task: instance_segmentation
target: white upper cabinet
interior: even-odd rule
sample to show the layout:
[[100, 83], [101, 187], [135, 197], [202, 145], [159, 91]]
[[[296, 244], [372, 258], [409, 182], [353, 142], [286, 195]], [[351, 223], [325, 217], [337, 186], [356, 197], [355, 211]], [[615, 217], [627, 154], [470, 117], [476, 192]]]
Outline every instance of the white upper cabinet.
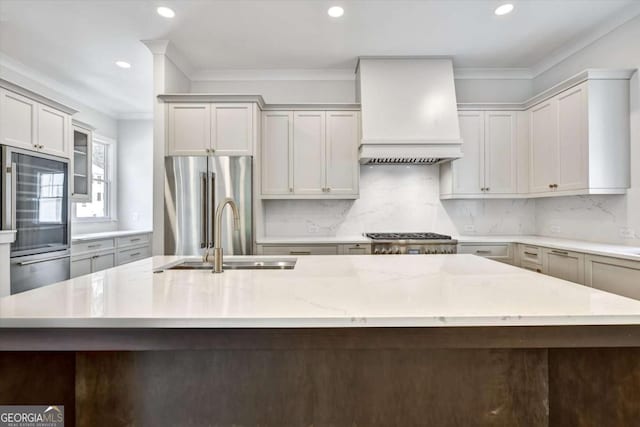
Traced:
[[183, 104], [168, 104], [167, 142], [169, 154], [179, 156], [205, 155], [210, 154], [211, 146], [211, 108], [210, 104], [185, 103]]
[[261, 163], [261, 190], [263, 195], [281, 195], [293, 193], [293, 112], [289, 111], [267, 111], [262, 114]]
[[253, 131], [252, 121], [253, 119], [253, 104], [212, 104], [211, 109], [212, 117], [211, 124], [212, 128], [211, 133], [212, 136], [211, 147], [216, 155], [229, 156], [252, 155]]
[[535, 193], [546, 192], [553, 188], [553, 184], [557, 181], [558, 159], [557, 118], [557, 103], [552, 100], [549, 100], [531, 109], [531, 161], [530, 192]]
[[326, 184], [327, 192], [334, 194], [343, 194], [350, 195], [358, 193], [359, 173], [358, 148], [359, 122], [359, 113], [354, 111], [344, 111], [340, 112], [326, 112]]
[[[50, 105], [58, 105], [61, 109], [34, 100], [39, 98], [45, 102], [50, 101], [36, 94], [16, 87], [20, 94], [7, 89], [0, 89], [0, 144], [31, 150], [62, 157], [70, 158], [71, 146], [71, 122], [70, 109], [54, 102]], [[34, 98], [23, 96], [23, 92]]]
[[488, 193], [503, 194], [512, 194], [517, 192], [517, 157], [516, 130], [517, 112], [501, 111], [499, 112], [485, 112], [485, 121], [484, 160], [485, 181], [483, 190]]
[[78, 202], [91, 202], [92, 198], [92, 143], [93, 139], [92, 132], [92, 128], [84, 125], [80, 125], [74, 121], [72, 126], [73, 136], [73, 153], [71, 157], [72, 172], [71, 187], [72, 200]]
[[12, 146], [31, 150], [37, 149], [36, 130], [36, 119], [38, 104], [33, 100], [12, 92], [0, 89], [0, 144]]
[[250, 103], [243, 104], [225, 103], [167, 103], [168, 112], [167, 137], [168, 155], [182, 156], [205, 155], [235, 156], [240, 155], [252, 155], [254, 138], [253, 117], [254, 106]]
[[588, 187], [588, 167], [587, 150], [588, 146], [587, 139], [588, 132], [587, 125], [587, 105], [586, 82], [563, 93], [557, 97], [558, 121], [558, 159], [557, 186], [556, 190], [576, 190]]
[[509, 111], [460, 111], [459, 116], [460, 129], [463, 142], [463, 157], [440, 166], [441, 174], [440, 182], [442, 198], [468, 198], [501, 197], [518, 193], [517, 178], [518, 153], [517, 128], [517, 112]]
[[261, 170], [262, 174], [261, 194], [263, 198], [358, 198], [359, 163], [358, 159], [359, 115], [358, 111], [263, 111]]
[[71, 121], [70, 116], [57, 110], [47, 106], [39, 105], [38, 111], [37, 130], [39, 150], [48, 154], [65, 157], [69, 157], [70, 149], [70, 129]]
[[293, 150], [294, 160], [293, 164], [294, 172], [294, 193], [301, 195], [309, 194], [314, 195], [319, 195], [326, 191], [325, 160], [325, 112], [304, 111], [304, 112], [294, 112], [294, 133], [293, 138], [294, 146]]
[[531, 151], [530, 162], [530, 192], [540, 196], [550, 196], [592, 194], [623, 194], [630, 185], [629, 162], [630, 139], [629, 78], [599, 78], [583, 81], [528, 109], [530, 116]]
[[484, 112], [459, 112], [459, 118], [461, 137], [463, 140], [463, 152], [464, 156], [460, 159], [453, 161], [451, 165], [453, 176], [453, 193], [458, 194], [481, 194], [484, 187], [484, 157], [483, 153], [484, 147]]

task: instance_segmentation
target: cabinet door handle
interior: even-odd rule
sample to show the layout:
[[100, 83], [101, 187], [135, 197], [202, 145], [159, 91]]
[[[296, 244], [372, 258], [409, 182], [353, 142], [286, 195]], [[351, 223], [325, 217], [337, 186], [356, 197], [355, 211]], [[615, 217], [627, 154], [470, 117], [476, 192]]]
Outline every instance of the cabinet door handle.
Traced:
[[290, 187], [289, 190], [289, 192], [293, 192], [294, 191], [293, 187]]
[[564, 251], [552, 250], [551, 252], [554, 254], [563, 256], [567, 256], [569, 255], [568, 252]]
[[309, 251], [290, 251], [289, 254], [292, 255], [311, 255], [311, 252]]
[[554, 188], [553, 185], [554, 184], [549, 184], [549, 188], [551, 189]]
[[328, 186], [326, 189], [327, 192], [330, 192], [331, 190], [330, 186], [329, 188]]

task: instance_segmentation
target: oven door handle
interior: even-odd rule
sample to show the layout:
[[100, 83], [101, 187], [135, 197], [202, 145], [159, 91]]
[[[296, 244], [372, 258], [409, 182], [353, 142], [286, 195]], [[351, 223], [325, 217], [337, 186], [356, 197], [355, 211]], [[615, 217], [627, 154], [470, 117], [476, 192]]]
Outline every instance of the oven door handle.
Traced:
[[51, 261], [67, 258], [69, 258], [72, 256], [69, 254], [65, 255], [64, 255], [43, 259], [34, 260], [30, 261], [26, 261], [18, 263], [18, 265], [23, 266], [31, 265], [33, 264]]

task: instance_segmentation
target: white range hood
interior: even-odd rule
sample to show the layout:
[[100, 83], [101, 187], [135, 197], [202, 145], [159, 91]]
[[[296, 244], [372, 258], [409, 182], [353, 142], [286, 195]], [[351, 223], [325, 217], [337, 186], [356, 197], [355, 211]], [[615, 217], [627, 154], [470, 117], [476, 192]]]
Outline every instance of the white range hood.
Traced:
[[362, 137], [360, 149], [360, 162], [367, 164], [436, 164], [462, 157], [462, 142], [459, 128], [452, 62], [450, 59], [415, 57], [360, 57], [356, 70], [357, 79], [356, 98], [361, 103], [362, 119]]

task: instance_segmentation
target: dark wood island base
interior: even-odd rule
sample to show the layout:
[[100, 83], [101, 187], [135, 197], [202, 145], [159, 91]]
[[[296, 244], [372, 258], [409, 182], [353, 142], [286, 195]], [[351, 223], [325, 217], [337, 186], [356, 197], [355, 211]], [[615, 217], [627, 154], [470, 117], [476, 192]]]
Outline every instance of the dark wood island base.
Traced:
[[0, 404], [64, 404], [68, 426], [447, 426], [635, 426], [640, 422], [640, 327], [636, 326], [549, 327], [278, 329], [0, 329]]

